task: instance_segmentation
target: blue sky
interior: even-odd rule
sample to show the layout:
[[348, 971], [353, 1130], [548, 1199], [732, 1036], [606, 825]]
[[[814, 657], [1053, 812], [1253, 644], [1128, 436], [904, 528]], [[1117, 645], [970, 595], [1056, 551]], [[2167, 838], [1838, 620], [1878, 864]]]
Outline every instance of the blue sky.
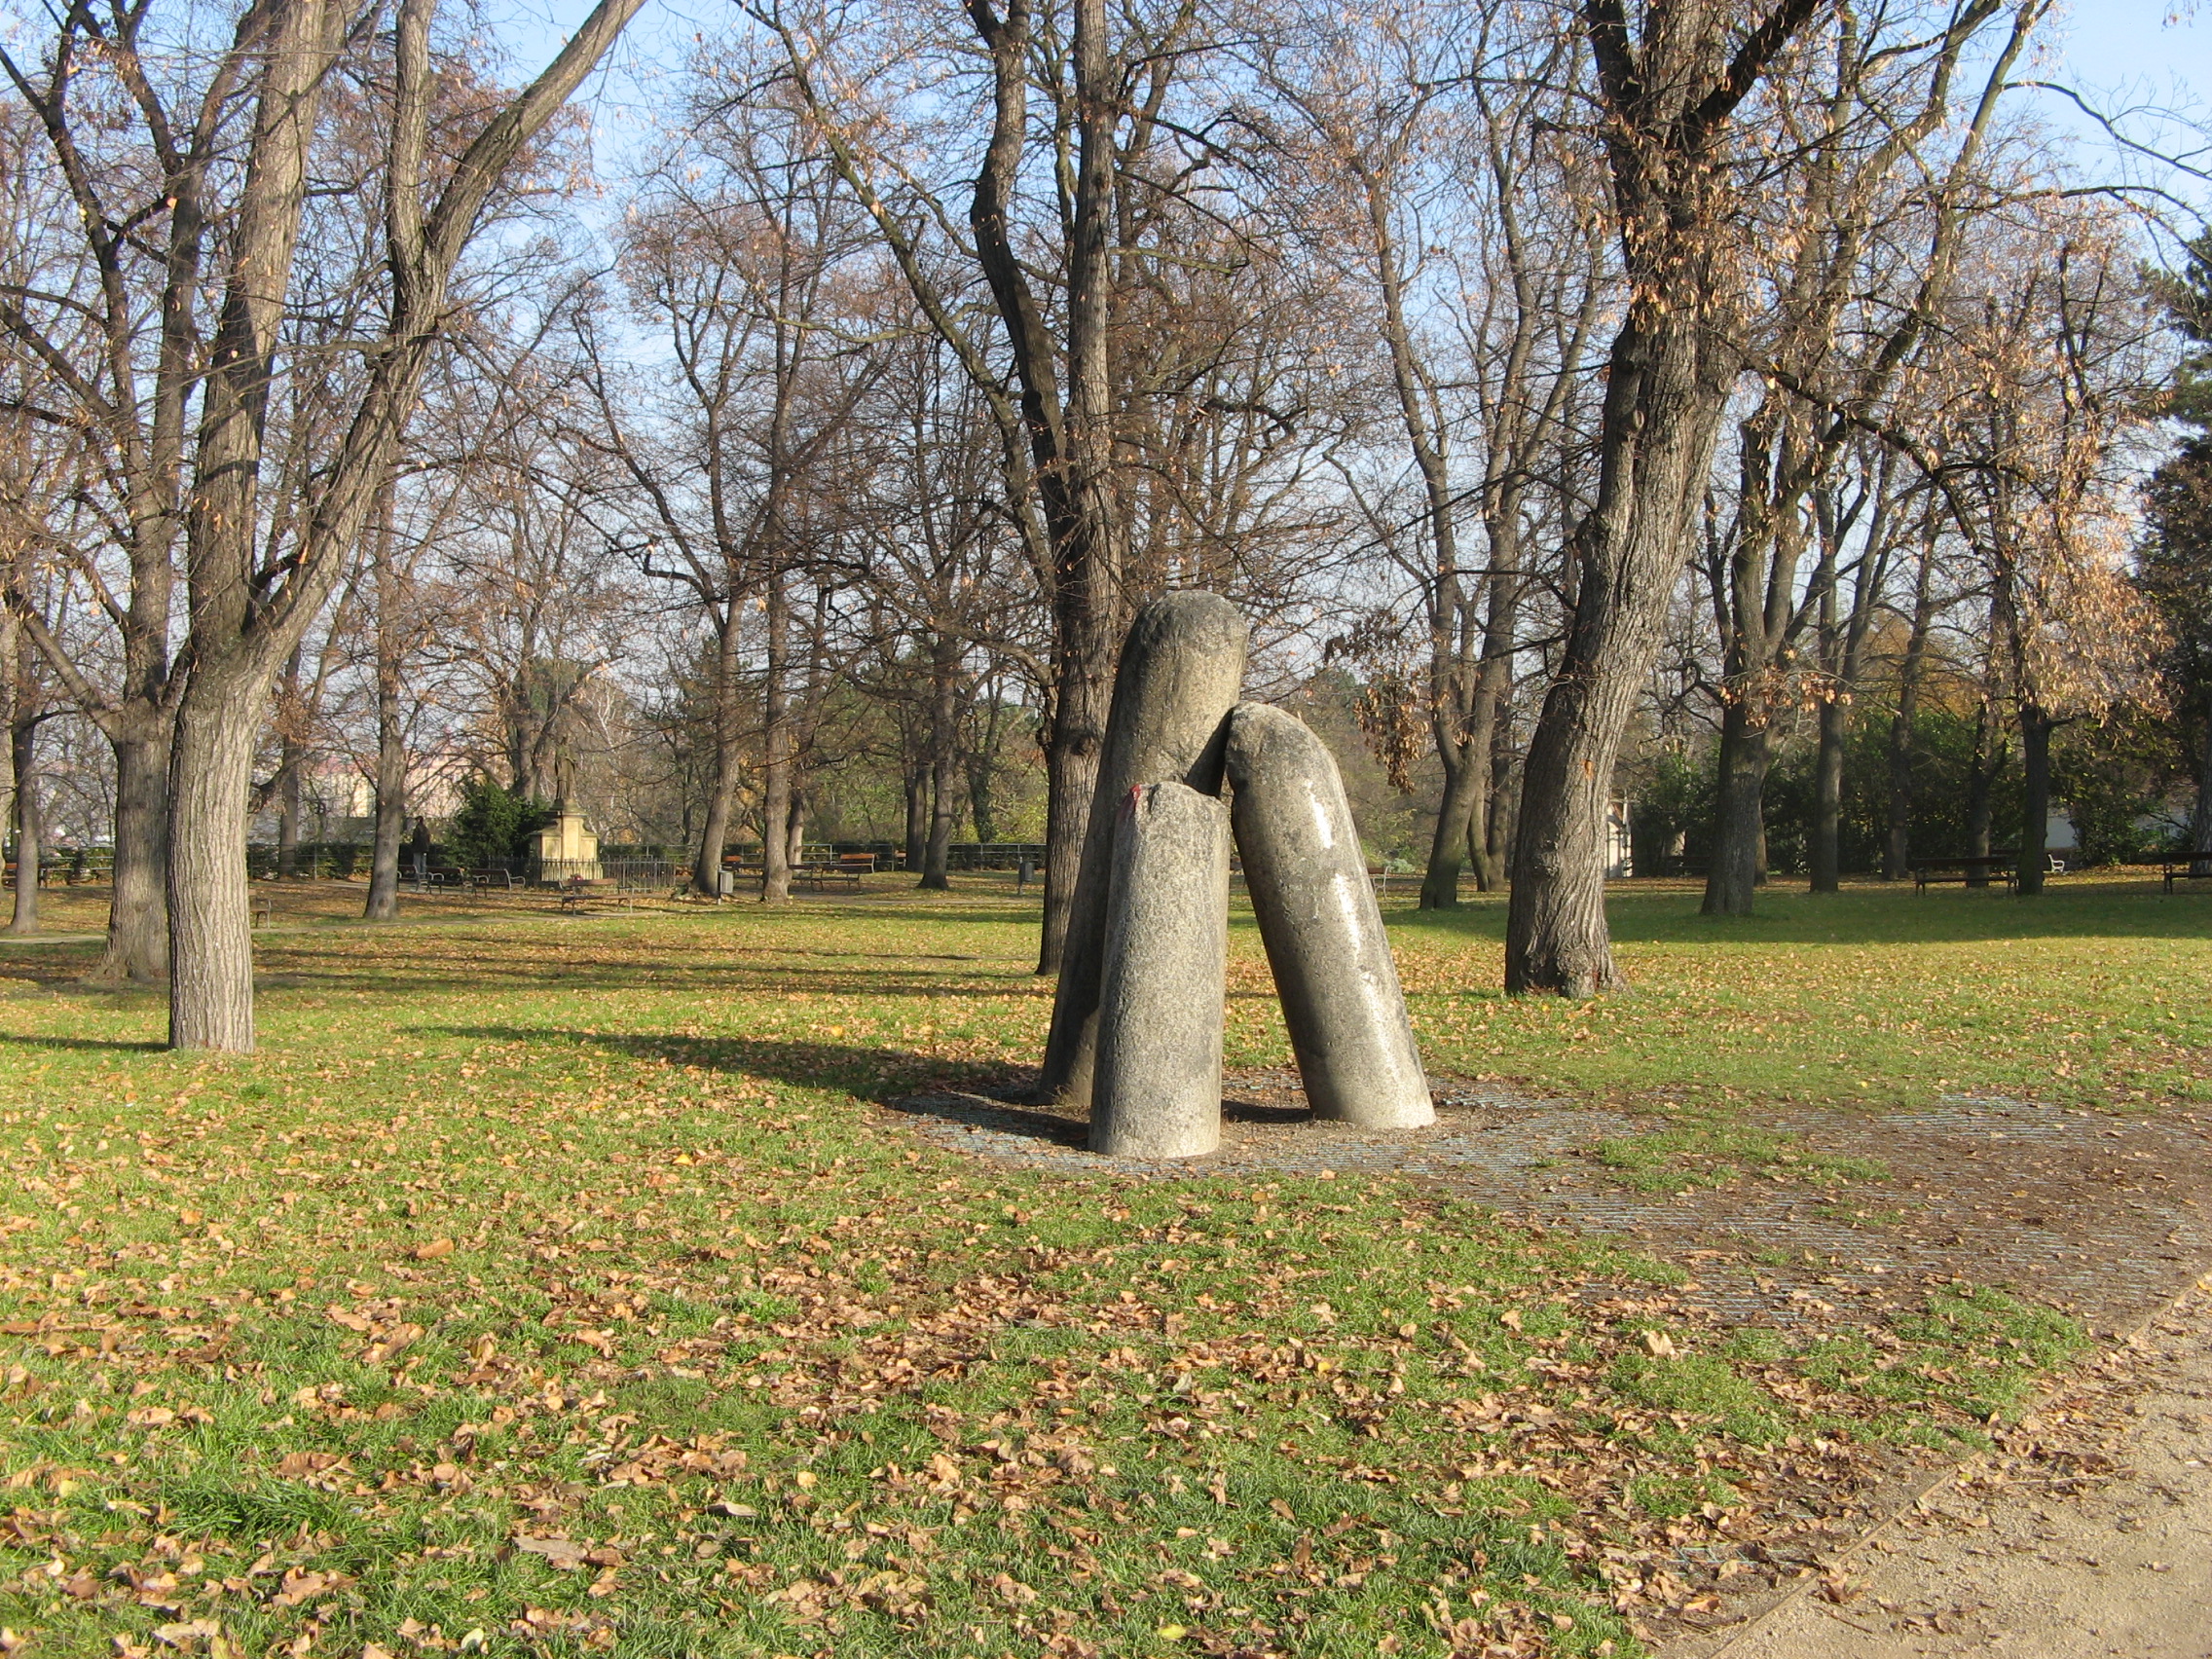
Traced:
[[2106, 87], [2134, 86], [2162, 92], [2175, 85], [2212, 88], [2212, 26], [2200, 6], [2165, 0], [2075, 0], [2064, 22], [2064, 63], [2083, 83]]
[[[2069, 0], [2054, 26], [2047, 25], [2039, 60], [2023, 69], [2023, 76], [2073, 86], [2101, 110], [2134, 110], [2129, 127], [2140, 136], [2180, 143], [2170, 124], [2161, 130], [2152, 110], [2176, 109], [2193, 112], [2198, 126], [2212, 132], [2212, 0]], [[657, 103], [650, 89], [661, 74], [677, 69], [695, 32], [718, 27], [730, 0], [650, 0], [616, 52], [614, 75], [602, 78], [585, 95], [602, 120], [617, 131], [634, 129]], [[492, 12], [516, 57], [517, 71], [532, 70], [549, 57], [560, 38], [588, 13], [593, 0], [496, 0]], [[2088, 120], [2052, 92], [2019, 92], [2056, 130], [2076, 133], [2083, 172], [2109, 172], [2110, 163], [2087, 153], [2108, 148], [2111, 141]], [[2194, 201], [2212, 203], [2212, 187], [2168, 173], [2161, 181]], [[2142, 177], [2147, 164], [2135, 162], [2135, 176]]]

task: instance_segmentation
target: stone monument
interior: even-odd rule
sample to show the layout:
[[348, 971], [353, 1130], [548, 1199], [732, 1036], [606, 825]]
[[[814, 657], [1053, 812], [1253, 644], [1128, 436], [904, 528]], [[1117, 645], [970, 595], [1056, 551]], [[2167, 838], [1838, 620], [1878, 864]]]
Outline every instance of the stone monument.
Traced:
[[599, 859], [597, 834], [587, 829], [582, 815], [563, 807], [552, 822], [536, 832], [537, 880], [554, 883], [576, 878], [592, 881], [603, 879]]
[[1186, 592], [1155, 602], [1138, 614], [1124, 650], [1074, 902], [1045, 1065], [1045, 1089], [1064, 1102], [1089, 1105], [1091, 1148], [1112, 1157], [1200, 1157], [1219, 1146], [1230, 844], [1238, 851], [1307, 1095], [1316, 1117], [1379, 1129], [1431, 1124], [1435, 1117], [1382, 923], [1337, 766], [1322, 742], [1295, 717], [1267, 705], [1238, 702], [1248, 636], [1242, 616], [1219, 596]]

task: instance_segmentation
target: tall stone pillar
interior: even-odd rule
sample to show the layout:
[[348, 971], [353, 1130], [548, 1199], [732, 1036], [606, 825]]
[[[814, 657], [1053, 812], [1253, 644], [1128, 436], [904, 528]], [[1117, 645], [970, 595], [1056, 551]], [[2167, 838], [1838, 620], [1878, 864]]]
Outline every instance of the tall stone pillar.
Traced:
[[1091, 1149], [1112, 1157], [1161, 1159], [1201, 1156], [1218, 1148], [1220, 1136], [1230, 832], [1229, 809], [1218, 797], [1173, 782], [1139, 786], [1124, 793], [1115, 832], [1103, 945], [1090, 1132]]
[[1173, 781], [1211, 795], [1220, 790], [1224, 719], [1240, 695], [1248, 645], [1248, 625], [1237, 608], [1216, 594], [1186, 592], [1162, 596], [1140, 610], [1125, 639], [1118, 669], [1101, 764], [1073, 900], [1043, 1071], [1046, 1094], [1072, 1106], [1086, 1106], [1091, 1095], [1108, 890], [1116, 817], [1130, 791], [1140, 785]]
[[1270, 706], [1244, 702], [1230, 718], [1226, 755], [1235, 830], [1248, 888], [1309, 1100], [1316, 1117], [1371, 1127], [1413, 1127], [1432, 1124], [1435, 1115], [1379, 909], [1337, 766], [1325, 745], [1297, 718]]

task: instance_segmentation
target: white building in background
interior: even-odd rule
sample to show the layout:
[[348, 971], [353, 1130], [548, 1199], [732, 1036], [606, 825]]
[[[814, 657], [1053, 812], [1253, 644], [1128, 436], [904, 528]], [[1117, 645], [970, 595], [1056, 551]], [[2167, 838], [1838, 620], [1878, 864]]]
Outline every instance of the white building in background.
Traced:
[[1625, 879], [1635, 874], [1630, 823], [1631, 803], [1626, 796], [1617, 796], [1608, 801], [1604, 834], [1604, 872], [1607, 879]]
[[[407, 807], [409, 817], [450, 818], [461, 805], [461, 791], [476, 770], [472, 757], [458, 751], [447, 750], [410, 756], [406, 776]], [[373, 821], [376, 809], [376, 793], [372, 774], [350, 758], [335, 757], [321, 763], [336, 777], [343, 776], [347, 784], [343, 816]]]
[[[348, 756], [319, 756], [304, 766], [302, 778], [300, 840], [307, 842], [366, 842], [373, 836], [377, 795], [370, 770], [374, 756], [363, 762]], [[454, 749], [410, 756], [407, 780], [409, 817], [450, 818], [461, 806], [461, 793], [476, 768], [469, 756]], [[269, 844], [277, 840], [277, 804], [273, 800], [254, 816], [247, 838], [254, 843]]]

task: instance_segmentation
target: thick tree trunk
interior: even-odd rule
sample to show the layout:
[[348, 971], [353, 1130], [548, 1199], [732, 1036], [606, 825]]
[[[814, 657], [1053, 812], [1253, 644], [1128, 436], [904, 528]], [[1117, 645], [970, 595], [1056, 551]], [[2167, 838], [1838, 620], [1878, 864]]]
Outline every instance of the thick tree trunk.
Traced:
[[928, 795], [928, 770], [921, 756], [907, 756], [903, 770], [903, 867], [909, 873], [921, 871], [926, 860], [929, 812]]
[[739, 608], [732, 602], [718, 632], [714, 690], [714, 744], [703, 818], [691, 874], [694, 889], [708, 899], [718, 899], [731, 814], [743, 767], [739, 678]]
[[977, 842], [990, 843], [998, 841], [993, 786], [1003, 710], [996, 687], [987, 687], [985, 693], [988, 700], [981, 738], [968, 757], [967, 768], [971, 820]]
[[2050, 797], [2050, 738], [2058, 722], [2037, 704], [2023, 702], [2018, 715], [2023, 763], [2022, 825], [2017, 869], [2017, 895], [2024, 897], [2040, 895], [2045, 889], [2047, 870], [2047, 837]]
[[1508, 911], [1507, 991], [1516, 994], [1544, 991], [1584, 997], [1627, 987], [1612, 959], [1604, 911], [1604, 837], [1606, 800], [1620, 731], [1642, 673], [1620, 674], [1618, 652], [1594, 652], [1578, 677], [1554, 681], [1527, 757]]
[[245, 830], [255, 721], [252, 716], [269, 691], [265, 675], [196, 673], [179, 709], [171, 752], [166, 897], [174, 959], [169, 997], [171, 1049], [251, 1052], [255, 1045], [252, 955], [245, 849]]
[[1504, 985], [1509, 993], [1599, 994], [1627, 987], [1612, 958], [1604, 909], [1606, 809], [1620, 740], [1661, 643], [1666, 608], [1682, 564], [1691, 509], [1710, 462], [1720, 406], [1718, 395], [1692, 395], [1684, 340], [1656, 364], [1645, 359], [1657, 350], [1630, 324], [1617, 346], [1607, 388], [1609, 444], [1596, 508], [1580, 532], [1578, 585], [1568, 635], [1525, 757], [1514, 836]]
[[302, 790], [301, 783], [301, 766], [303, 752], [297, 744], [284, 743], [276, 795], [278, 811], [276, 861], [276, 873], [281, 880], [298, 877], [300, 862]]
[[1934, 549], [1924, 545], [1916, 576], [1914, 608], [1905, 649], [1900, 665], [1897, 707], [1891, 724], [1888, 747], [1888, 819], [1883, 866], [1884, 879], [1902, 880], [1910, 871], [1910, 823], [1915, 794], [1912, 765], [1917, 709], [1935, 609], [1933, 588]]
[[406, 828], [406, 756], [401, 705], [401, 680], [405, 651], [400, 574], [392, 561], [394, 482], [388, 472], [376, 502], [371, 555], [375, 588], [375, 702], [379, 739], [375, 781], [375, 817], [369, 888], [364, 909], [366, 920], [396, 919], [400, 846]]
[[1841, 801], [1845, 757], [1847, 706], [1838, 698], [1823, 703], [1819, 712], [1819, 731], [1815, 785], [1815, 807], [1811, 855], [1810, 891], [1834, 894], [1840, 890]]
[[1662, 643], [1666, 613], [1690, 548], [1696, 510], [1706, 487], [1736, 362], [1692, 297], [1711, 276], [1706, 254], [1670, 206], [1638, 195], [1647, 182], [1616, 169], [1636, 292], [1612, 346], [1601, 419], [1597, 498], [1574, 534], [1572, 619], [1524, 763], [1508, 914], [1505, 981], [1508, 992], [1588, 995], [1626, 987], [1612, 957], [1604, 911], [1605, 812], [1621, 738]]
[[299, 874], [301, 774], [305, 754], [295, 727], [300, 706], [301, 650], [296, 646], [286, 659], [278, 703], [280, 724], [278, 772], [275, 792], [277, 808], [276, 876], [287, 881]]
[[785, 844], [787, 868], [797, 868], [804, 861], [805, 800], [803, 792], [794, 784], [791, 793], [788, 811]]
[[397, 684], [381, 675], [377, 700], [379, 739], [375, 792], [376, 808], [370, 884], [364, 914], [367, 919], [394, 919], [398, 913], [397, 899], [400, 848], [406, 830], [406, 778], [407, 764]]
[[1493, 728], [1489, 791], [1483, 814], [1469, 825], [1469, 852], [1480, 891], [1491, 894], [1504, 885], [1511, 860], [1518, 800], [1518, 782], [1511, 751], [1511, 709], [1501, 696]]
[[[14, 732], [18, 682], [20, 640], [15, 611], [0, 606], [0, 731]], [[18, 774], [14, 742], [0, 742], [0, 844], [4, 844], [7, 827], [14, 822], [16, 811], [15, 791]]]
[[1714, 836], [1702, 912], [1708, 915], [1747, 915], [1752, 912], [1754, 892], [1763, 872], [1763, 788], [1772, 761], [1771, 728], [1741, 699], [1725, 705], [1720, 739]]
[[1047, 753], [1048, 795], [1044, 911], [1038, 973], [1057, 973], [1065, 953], [1068, 927], [1103, 750], [1104, 733], [1111, 694], [1111, 647], [1093, 648], [1086, 633], [1081, 649], [1064, 655], [1052, 719], [1052, 741]]
[[166, 904], [166, 880], [171, 719], [165, 711], [149, 711], [143, 719], [129, 722], [126, 735], [110, 739], [117, 762], [112, 888], [107, 942], [101, 959], [90, 977], [97, 981], [154, 983], [166, 977], [169, 971], [169, 936]]
[[767, 637], [763, 706], [762, 846], [763, 862], [761, 903], [781, 903], [789, 900], [792, 863], [788, 828], [792, 815], [793, 778], [787, 679], [790, 641], [788, 601], [781, 573], [772, 575], [767, 585], [766, 606]]
[[44, 844], [36, 762], [36, 719], [18, 717], [12, 724], [10, 743], [14, 775], [14, 818], [16, 830], [16, 879], [12, 917], [6, 932], [18, 936], [37, 934], [39, 927], [39, 872]]
[[931, 768], [929, 783], [929, 817], [919, 888], [940, 891], [949, 890], [948, 852], [958, 814], [958, 703], [957, 659], [950, 643], [940, 640], [932, 667], [933, 680], [930, 723]]
[[2191, 833], [2192, 874], [2199, 876], [2212, 874], [2212, 708], [2208, 708], [2203, 751], [2201, 756]]
[[1038, 973], [1058, 973], [1064, 956], [1102, 753], [1122, 607], [1123, 560], [1112, 484], [1116, 400], [1111, 346], [1118, 127], [1126, 106], [1123, 64], [1112, 54], [1106, 0], [1077, 0], [1071, 10], [1075, 163], [1062, 312], [1065, 321], [1065, 394], [1046, 309], [1037, 302], [1010, 215], [1028, 139], [1031, 13], [1025, 0], [1011, 0], [1003, 9], [975, 6], [969, 11], [991, 55], [994, 123], [968, 210], [979, 263], [1006, 331], [1019, 386], [1019, 418], [1030, 444], [1025, 474], [1036, 488], [1050, 565], [1052, 707], [1047, 728], [1047, 866]]
[[1471, 826], [1479, 821], [1482, 790], [1488, 763], [1487, 744], [1481, 754], [1471, 741], [1462, 745], [1439, 746], [1438, 755], [1445, 775], [1438, 816], [1418, 903], [1420, 910], [1456, 908], [1459, 879]]
[[[1969, 857], [1983, 858], [1990, 856], [1994, 784], [2005, 759], [2005, 745], [1996, 728], [1992, 708], [1985, 701], [1979, 710], [1974, 744], [1969, 764], [1966, 822]], [[1969, 871], [1968, 887], [1986, 887], [1991, 879], [1985, 869]]]
[[[1489, 892], [1495, 887], [1500, 867], [1487, 856], [1488, 822], [1498, 770], [1496, 754], [1502, 687], [1506, 684], [1512, 639], [1517, 630], [1517, 576], [1506, 571], [1494, 571], [1489, 585], [1490, 618], [1486, 625], [1482, 661], [1472, 671], [1474, 682], [1466, 697], [1462, 743], [1450, 742], [1442, 720], [1437, 721], [1437, 752], [1446, 773], [1437, 825], [1419, 903], [1420, 909], [1456, 907], [1462, 854], [1472, 859], [1479, 890]], [[1508, 546], [1505, 536], [1493, 535], [1493, 550]], [[1517, 567], [1518, 553], [1493, 553]]]

